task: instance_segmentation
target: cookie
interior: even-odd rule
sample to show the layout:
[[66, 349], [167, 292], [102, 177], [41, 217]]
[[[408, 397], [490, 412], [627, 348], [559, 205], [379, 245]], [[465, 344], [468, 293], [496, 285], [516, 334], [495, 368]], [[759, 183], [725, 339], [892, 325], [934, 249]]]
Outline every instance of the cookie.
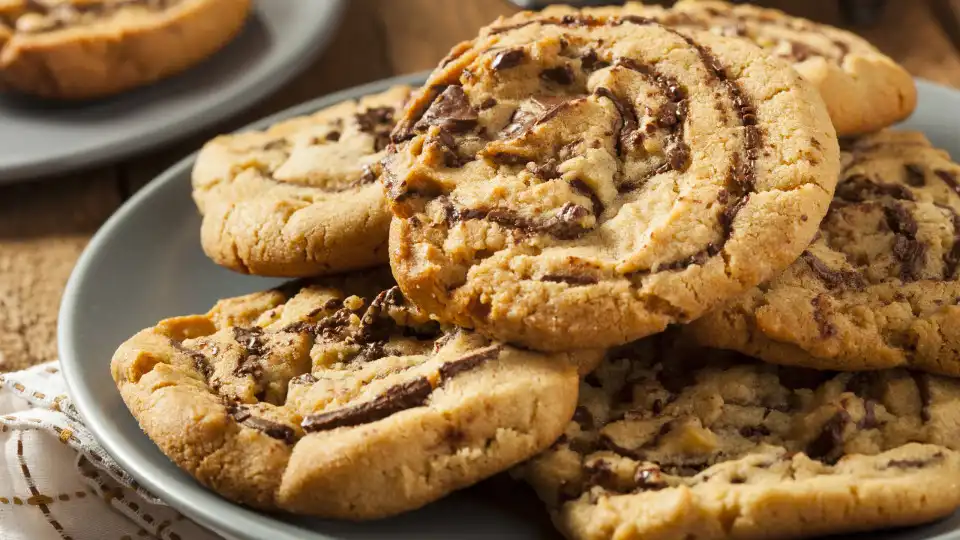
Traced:
[[[913, 79], [907, 71], [864, 39], [848, 31], [789, 15], [781, 11], [746, 4], [736, 5], [720, 1], [682, 0], [669, 9], [630, 1], [623, 7], [587, 8], [585, 13], [606, 14], [628, 14], [647, 17], [675, 28], [708, 30], [717, 34], [745, 39], [792, 63], [801, 76], [818, 88], [826, 104], [838, 135], [845, 136], [873, 132], [907, 118], [917, 105], [917, 92]], [[554, 5], [546, 13], [561, 15], [573, 12], [572, 8]]]
[[543, 450], [562, 433], [576, 406], [579, 367], [590, 369], [602, 358], [599, 353], [544, 355], [512, 348], [465, 331], [441, 328], [409, 307], [396, 287], [391, 287], [389, 272], [380, 271], [320, 281], [293, 283], [281, 289], [221, 301], [206, 315], [171, 318], [137, 334], [117, 350], [111, 369], [124, 400], [144, 430], [175, 463], [224, 496], [256, 508], [356, 520], [378, 518], [414, 509], [516, 464]]
[[49, 98], [71, 100], [104, 97], [158, 81], [191, 67], [218, 51], [240, 31], [251, 9], [251, 0], [1, 0], [0, 5], [0, 91]]
[[746, 42], [707, 33], [677, 31], [641, 18], [572, 16], [536, 18], [525, 15], [493, 23], [474, 40], [457, 46], [408, 105], [393, 134], [396, 145], [385, 161], [384, 181], [395, 217], [391, 225], [391, 265], [405, 295], [436, 317], [502, 340], [545, 351], [612, 346], [663, 330], [669, 323], [689, 321], [784, 269], [803, 251], [828, 207], [839, 165], [836, 137], [821, 98], [786, 65]]
[[397, 110], [409, 96], [411, 88], [399, 85], [384, 92], [326, 108], [310, 116], [284, 121], [262, 132], [246, 132], [215, 138], [201, 149], [193, 170], [194, 199], [203, 216], [200, 240], [206, 253], [214, 262], [239, 272], [271, 276], [306, 277], [386, 264], [390, 215], [379, 183], [380, 165]]
[[901, 369], [861, 373], [837, 373], [765, 364], [735, 353], [686, 347], [672, 335], [656, 336], [614, 352], [582, 383], [579, 406], [565, 434], [547, 451], [517, 469], [517, 474], [531, 483], [548, 506], [556, 525], [571, 539], [774, 539], [803, 537], [920, 524], [952, 513], [960, 504], [960, 381]]
[[945, 152], [934, 148], [921, 133], [889, 130], [848, 143], [843, 154], [844, 167], [831, 209], [822, 223], [818, 237], [797, 262], [777, 278], [695, 322], [687, 330], [702, 344], [739, 350], [770, 362], [826, 369], [851, 370], [880, 369], [901, 366], [960, 377], [960, 205], [960, 165], [953, 163]]

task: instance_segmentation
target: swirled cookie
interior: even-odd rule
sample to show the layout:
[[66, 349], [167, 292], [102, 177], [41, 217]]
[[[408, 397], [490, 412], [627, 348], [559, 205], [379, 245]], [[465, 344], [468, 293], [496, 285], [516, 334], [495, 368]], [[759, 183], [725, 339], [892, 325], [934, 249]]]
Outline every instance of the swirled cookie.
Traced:
[[167, 319], [137, 334], [118, 349], [112, 361], [112, 373], [125, 402], [144, 430], [173, 461], [220, 494], [252, 507], [348, 519], [373, 519], [413, 509], [514, 465], [544, 449], [563, 432], [577, 400], [578, 367], [588, 371], [602, 358], [600, 353], [559, 354], [551, 357], [498, 344], [470, 332], [441, 328], [409, 307], [395, 286], [386, 270], [320, 281], [293, 283], [281, 289], [220, 301], [208, 314]]
[[191, 67], [216, 52], [239, 32], [251, 9], [251, 0], [0, 0], [0, 91], [61, 99], [86, 99], [106, 96], [151, 83]]
[[524, 16], [495, 22], [472, 41], [457, 46], [406, 108], [393, 135], [396, 151], [386, 157], [384, 180], [395, 216], [391, 226], [391, 263], [401, 288], [412, 301], [436, 317], [496, 338], [546, 351], [611, 346], [663, 330], [670, 323], [688, 321], [784, 269], [803, 251], [827, 209], [839, 167], [836, 137], [821, 98], [787, 65], [746, 42], [707, 33], [677, 31], [641, 18], [572, 16], [535, 18]]
[[[896, 123], [910, 115], [917, 103], [917, 93], [913, 79], [908, 72], [865, 40], [850, 32], [790, 15], [778, 10], [709, 0], [682, 0], [668, 9], [632, 1], [623, 6], [585, 9], [584, 13], [603, 14], [628, 14], [648, 17], [675, 28], [709, 30], [717, 34], [745, 39], [790, 62], [801, 75], [819, 89], [838, 133], [842, 136], [872, 132]], [[545, 12], [561, 16], [575, 11], [565, 6], [553, 6]]]
[[944, 151], [934, 148], [921, 133], [890, 130], [849, 142], [843, 155], [844, 168], [831, 209], [821, 225], [819, 237], [787, 271], [777, 278], [690, 325], [689, 330], [698, 341], [716, 347], [736, 349], [771, 362], [827, 369], [860, 370], [902, 366], [960, 377], [960, 168]]
[[960, 506], [960, 381], [901, 369], [854, 374], [818, 371], [764, 364], [735, 353], [686, 347], [661, 334], [615, 352], [581, 385], [580, 403], [566, 433], [548, 451], [521, 466], [516, 472], [535, 487], [559, 528], [571, 539], [782, 539], [910, 525], [938, 519]]
[[240, 272], [271, 276], [308, 277], [387, 263], [387, 239], [390, 217], [377, 176], [397, 110], [409, 96], [410, 87], [396, 86], [384, 92], [336, 105], [308, 116], [282, 122], [262, 132], [246, 132], [215, 138], [201, 150], [193, 171], [194, 200], [204, 217], [200, 237], [205, 251], [214, 262]]

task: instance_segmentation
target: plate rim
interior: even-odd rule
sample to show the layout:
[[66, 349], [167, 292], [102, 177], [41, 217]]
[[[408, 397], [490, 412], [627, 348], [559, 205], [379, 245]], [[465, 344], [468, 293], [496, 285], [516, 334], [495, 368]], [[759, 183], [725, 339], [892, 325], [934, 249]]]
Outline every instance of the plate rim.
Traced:
[[[60, 365], [70, 397], [87, 428], [108, 454], [139, 483], [172, 507], [202, 526], [227, 537], [248, 540], [269, 537], [278, 540], [298, 540], [305, 533], [317, 538], [335, 540], [332, 536], [278, 519], [273, 515], [242, 506], [225, 499], [198, 483], [195, 489], [213, 496], [218, 502], [233, 507], [230, 513], [217, 513], [216, 508], [192, 504], [193, 495], [165, 488], [160, 471], [150, 471], [157, 466], [148, 459], [143, 459], [133, 450], [124, 450], [123, 436], [109, 431], [93, 413], [97, 411], [96, 398], [83, 383], [80, 373], [83, 368], [81, 352], [76, 349], [72, 336], [77, 332], [76, 323], [82, 314], [82, 306], [78, 305], [79, 290], [90, 276], [88, 271], [97, 253], [108, 243], [116, 229], [163, 187], [188, 175], [197, 155], [195, 151], [174, 164], [152, 180], [117, 209], [96, 232], [77, 260], [65, 287], [57, 319], [57, 345]], [[279, 121], [313, 112], [321, 108], [383, 90], [398, 84], [422, 85], [429, 74], [429, 70], [374, 81], [342, 90], [304, 102], [255, 121], [235, 131], [236, 133], [264, 128]], [[944, 95], [949, 94], [952, 99], [960, 99], [960, 90], [917, 78], [918, 90]], [[924, 540], [960, 540], [960, 528], [923, 539]]]
[[[327, 17], [318, 23], [311, 35], [311, 39], [304, 39], [302, 44], [293, 51], [289, 58], [259, 80], [242, 88], [236, 86], [232, 87], [228, 96], [198, 114], [191, 116], [193, 120], [185, 128], [181, 123], [169, 122], [158, 129], [140, 134], [94, 150], [76, 150], [57, 156], [6, 167], [0, 165], [0, 185], [44, 181], [57, 174], [74, 170], [85, 171], [107, 163], [114, 163], [174, 141], [183, 139], [233, 115], [246, 110], [276, 92], [294, 77], [305, 70], [331, 41], [346, 9], [347, 0], [323, 0], [329, 4]], [[187, 70], [202, 67], [208, 58]], [[292, 5], [304, 7], [299, 0], [295, 0]], [[210, 58], [217, 56], [222, 51], [216, 51]]]

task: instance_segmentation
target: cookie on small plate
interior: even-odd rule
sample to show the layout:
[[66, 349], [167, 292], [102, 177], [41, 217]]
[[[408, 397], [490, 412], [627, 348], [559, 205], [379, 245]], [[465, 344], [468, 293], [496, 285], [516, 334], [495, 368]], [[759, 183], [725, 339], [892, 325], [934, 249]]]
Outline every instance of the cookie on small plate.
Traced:
[[195, 65], [220, 49], [240, 31], [251, 9], [249, 0], [0, 0], [0, 91], [50, 98], [71, 100], [103, 97], [155, 82]]
[[827, 209], [839, 167], [836, 135], [821, 99], [788, 65], [744, 41], [702, 32], [677, 31], [637, 17], [535, 17], [525, 14], [487, 26], [475, 40], [457, 46], [409, 103], [393, 135], [397, 150], [386, 157], [384, 179], [395, 217], [391, 226], [391, 264], [402, 290], [414, 303], [439, 318], [499, 339], [541, 350], [607, 347], [661, 331], [670, 323], [689, 321], [786, 268], [808, 244]]
[[[745, 39], [790, 62], [801, 75], [820, 90], [838, 134], [844, 136], [872, 132], [891, 125], [909, 116], [917, 105], [917, 92], [913, 79], [907, 71], [864, 39], [848, 31], [789, 15], [778, 10], [749, 5], [736, 5], [721, 1], [682, 0], [670, 8], [633, 2], [618, 7], [587, 8], [583, 12], [596, 15], [627, 14], [648, 17], [675, 28], [708, 30], [717, 34]], [[545, 12], [560, 15], [574, 12], [573, 8], [555, 5]]]
[[948, 515], [960, 505], [960, 381], [901, 369], [853, 374], [775, 366], [724, 351], [683, 347], [670, 335], [661, 334], [614, 352], [582, 383], [579, 406], [565, 434], [550, 449], [517, 469], [517, 474], [531, 483], [546, 503], [557, 526], [571, 539], [773, 539], [805, 537], [919, 524]]
[[207, 314], [167, 319], [137, 334], [119, 348], [112, 361], [112, 373], [125, 402], [148, 436], [178, 465], [223, 496], [253, 507], [356, 520], [382, 517], [413, 509], [510, 467], [542, 451], [563, 432], [577, 401], [578, 369], [589, 370], [603, 357], [599, 352], [547, 356], [499, 344], [472, 333], [451, 328], [443, 329], [408, 306], [385, 270], [319, 281], [292, 283], [279, 289], [221, 301]]
[[247, 132], [217, 137], [200, 150], [193, 172], [194, 199], [203, 216], [201, 240], [205, 252], [214, 262], [240, 272], [269, 276], [307, 277], [387, 263], [387, 234], [390, 217], [378, 180], [380, 165], [396, 113], [408, 97], [411, 89], [400, 85], [383, 92], [326, 108], [312, 115], [284, 121], [262, 132]]
[[846, 143], [842, 158], [844, 167], [831, 209], [821, 225], [819, 235], [798, 260], [780, 276], [692, 324], [688, 330], [700, 342], [715, 347], [735, 349], [771, 362], [826, 369], [849, 370], [879, 369], [900, 366], [960, 377], [960, 167], [918, 132], [888, 130]]

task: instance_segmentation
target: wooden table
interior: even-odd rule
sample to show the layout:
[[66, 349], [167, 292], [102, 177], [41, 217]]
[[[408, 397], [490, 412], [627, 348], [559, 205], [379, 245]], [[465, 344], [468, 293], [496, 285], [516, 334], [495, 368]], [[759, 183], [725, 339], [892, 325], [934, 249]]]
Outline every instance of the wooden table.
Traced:
[[[471, 37], [478, 27], [500, 15], [513, 13], [517, 9], [504, 0], [350, 0], [337, 37], [307, 72], [251, 111], [190, 140], [112, 166], [32, 183], [0, 187], [0, 373], [56, 358], [55, 330], [58, 307], [63, 287], [80, 252], [95, 231], [123, 201], [161, 171], [217, 133], [232, 130], [262, 116], [319, 95], [388, 76], [431, 68], [455, 42]], [[958, 25], [949, 5], [960, 6], [960, 0], [892, 0], [878, 25], [860, 32], [918, 76], [960, 88], [960, 54], [949, 36], [958, 37]], [[808, 17], [837, 24], [836, 4], [825, 1], [783, 0], [770, 3]]]

